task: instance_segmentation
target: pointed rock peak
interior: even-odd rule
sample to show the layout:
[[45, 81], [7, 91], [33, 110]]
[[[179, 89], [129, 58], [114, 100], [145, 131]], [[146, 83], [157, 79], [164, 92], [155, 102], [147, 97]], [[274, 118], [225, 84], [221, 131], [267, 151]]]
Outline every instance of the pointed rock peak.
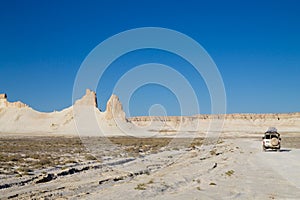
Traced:
[[0, 108], [28, 108], [29, 106], [19, 101], [17, 102], [8, 102], [7, 99], [7, 95], [5, 94], [0, 94]]
[[107, 107], [106, 111], [107, 110], [111, 111], [112, 109], [123, 110], [122, 105], [117, 95], [113, 94], [112, 95], [109, 99], [107, 103]]
[[86, 94], [84, 95], [96, 94], [96, 93], [89, 89], [86, 89]]
[[118, 97], [114, 94], [113, 94], [108, 101], [107, 104], [105, 114], [106, 112], [106, 119], [110, 119], [117, 118], [125, 119], [125, 111], [124, 113], [122, 105]]
[[7, 99], [7, 95], [4, 93], [5, 94], [0, 94], [0, 99]]
[[113, 94], [112, 94], [108, 101], [108, 103], [111, 102], [116, 101], [120, 103], [119, 97], [117, 95]]
[[80, 99], [75, 102], [75, 105], [79, 105], [90, 106], [98, 107], [97, 102], [97, 97], [95, 92], [90, 90], [91, 89], [86, 89], [86, 94]]

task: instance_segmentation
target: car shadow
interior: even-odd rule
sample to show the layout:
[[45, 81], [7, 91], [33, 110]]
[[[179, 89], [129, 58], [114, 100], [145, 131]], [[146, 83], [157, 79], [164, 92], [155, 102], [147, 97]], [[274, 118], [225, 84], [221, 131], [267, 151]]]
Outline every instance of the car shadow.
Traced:
[[292, 150], [290, 149], [280, 149], [279, 151], [275, 150], [267, 150], [264, 152], [275, 152], [273, 153], [278, 152], [289, 152]]
[[279, 153], [280, 152], [290, 152], [292, 150], [290, 149], [280, 149]]

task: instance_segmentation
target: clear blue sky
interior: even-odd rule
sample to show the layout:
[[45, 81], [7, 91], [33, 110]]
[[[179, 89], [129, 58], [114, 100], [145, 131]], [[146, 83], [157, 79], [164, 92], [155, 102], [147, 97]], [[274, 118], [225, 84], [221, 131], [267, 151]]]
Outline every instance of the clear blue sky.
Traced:
[[[47, 111], [58, 110], [72, 105], [72, 90], [77, 71], [88, 53], [98, 44], [109, 37], [122, 31], [134, 28], [151, 26], [158, 27], [163, 27], [179, 31], [193, 38], [205, 48], [217, 65], [224, 81], [227, 97], [227, 113], [235, 113], [300, 112], [300, 1], [295, 0], [277, 1], [172, 1], [165, 0], [137, 1], [29, 1], [0, 0], [0, 93], [5, 92], [11, 101], [21, 100], [39, 111]], [[106, 102], [111, 94], [115, 83], [122, 74], [135, 65], [151, 62], [157, 62], [169, 65], [173, 67], [189, 77], [201, 103], [201, 113], [210, 113], [210, 101], [207, 89], [203, 81], [189, 68], [187, 63], [173, 54], [156, 50], [144, 50], [131, 53], [121, 57], [113, 63], [107, 72], [106, 77], [100, 82], [97, 90], [99, 107], [104, 111]], [[149, 108], [154, 104], [160, 104], [164, 105], [168, 115], [179, 115], [180, 111], [175, 96], [168, 89], [155, 85], [146, 85], [135, 92], [129, 105], [131, 115], [148, 115]]]

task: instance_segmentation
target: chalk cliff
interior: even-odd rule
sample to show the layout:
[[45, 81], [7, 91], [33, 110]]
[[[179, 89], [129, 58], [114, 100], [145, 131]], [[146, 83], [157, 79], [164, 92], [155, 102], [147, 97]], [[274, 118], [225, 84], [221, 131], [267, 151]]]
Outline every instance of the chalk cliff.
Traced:
[[99, 132], [106, 135], [121, 135], [125, 133], [125, 135], [145, 135], [149, 134], [169, 135], [173, 135], [179, 132], [183, 134], [195, 133], [199, 136], [204, 136], [209, 132], [217, 132], [225, 136], [228, 134], [242, 136], [252, 134], [260, 134], [265, 131], [268, 127], [274, 126], [282, 133], [291, 133], [300, 134], [300, 113], [261, 114], [237, 114], [215, 115], [175, 116], [145, 116], [126, 118], [126, 116], [119, 98], [115, 95], [111, 96], [107, 103], [106, 111], [102, 112], [97, 108], [97, 97], [95, 92], [87, 89], [85, 94], [82, 98], [77, 100], [74, 105], [61, 111], [46, 113], [36, 111], [25, 104], [21, 102], [9, 102], [6, 94], [0, 94], [0, 133], [47, 134], [77, 134], [78, 132], [90, 135], [98, 135]]
[[19, 101], [15, 102], [8, 102], [7, 97], [7, 95], [5, 94], [0, 94], [0, 108], [28, 108], [29, 106]]
[[88, 106], [98, 107], [97, 100], [97, 98], [96, 93], [88, 89], [86, 89], [86, 94], [80, 99], [75, 102], [75, 105]]
[[117, 96], [113, 94], [110, 98], [107, 103], [105, 114], [105, 119], [110, 120], [114, 119], [118, 119], [125, 120], [126, 119], [125, 112], [123, 110], [122, 104]]

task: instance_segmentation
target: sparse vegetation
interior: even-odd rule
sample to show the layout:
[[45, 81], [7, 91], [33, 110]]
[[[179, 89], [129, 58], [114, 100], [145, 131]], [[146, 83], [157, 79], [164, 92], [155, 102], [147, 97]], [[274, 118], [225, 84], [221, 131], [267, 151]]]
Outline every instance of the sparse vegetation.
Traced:
[[217, 154], [216, 152], [217, 150], [216, 149], [213, 149], [209, 152], [211, 153], [209, 154], [213, 156]]
[[[85, 138], [71, 137], [51, 137], [47, 136], [33, 137], [26, 136], [22, 137], [0, 137], [0, 174], [4, 174], [8, 175], [19, 174], [18, 168], [28, 168], [31, 173], [25, 172], [21, 173], [21, 175], [32, 174], [33, 171], [44, 169], [51, 167], [61, 167], [87, 161], [95, 161], [103, 156], [124, 157], [138, 157], [142, 155], [156, 153], [163, 150], [179, 150], [182, 148], [197, 146], [201, 146], [203, 142], [202, 138], [189, 139], [185, 138], [146, 138], [124, 137], [110, 137], [106, 138], [102, 137], [89, 137]], [[100, 151], [96, 158], [87, 151], [85, 145], [89, 146], [98, 145], [107, 145], [109, 142], [115, 144], [118, 148], [114, 151]]]
[[95, 156], [88, 154], [86, 156], [85, 154], [85, 159], [88, 160], [97, 160], [97, 158]]
[[166, 147], [170, 147], [170, 150], [178, 150], [181, 148], [187, 147], [191, 147], [196, 145], [198, 146], [202, 145], [204, 139], [200, 138], [196, 138], [192, 140], [191, 139], [181, 138], [146, 138], [124, 137], [109, 137], [108, 139], [113, 143], [122, 147], [132, 156], [137, 156], [141, 153], [147, 153], [149, 154], [158, 152], [161, 148]]
[[158, 131], [160, 132], [158, 133], [176, 133], [177, 131], [178, 130], [173, 130], [163, 129]]
[[154, 182], [152, 178], [148, 183], [149, 184], [153, 184]]
[[134, 188], [137, 190], [146, 190], [148, 184], [149, 185], [154, 183], [154, 180], [152, 179], [147, 183], [140, 183]]
[[137, 190], [146, 190], [146, 184], [145, 183], [141, 183], [139, 184], [134, 188]]
[[4, 174], [9, 175], [16, 174], [19, 176], [25, 175], [29, 175], [36, 170], [42, 169], [50, 167], [54, 167], [58, 165], [64, 165], [68, 163], [74, 163], [78, 162], [74, 159], [74, 155], [73, 151], [76, 150], [82, 152], [80, 156], [84, 158], [87, 153], [79, 138], [73, 137], [24, 137], [20, 138], [14, 137], [4, 137], [0, 139], [0, 174]]
[[232, 176], [233, 175], [235, 171], [234, 170], [230, 170], [225, 173], [227, 176]]
[[225, 140], [219, 139], [217, 143], [220, 144], [224, 143], [224, 141]]

